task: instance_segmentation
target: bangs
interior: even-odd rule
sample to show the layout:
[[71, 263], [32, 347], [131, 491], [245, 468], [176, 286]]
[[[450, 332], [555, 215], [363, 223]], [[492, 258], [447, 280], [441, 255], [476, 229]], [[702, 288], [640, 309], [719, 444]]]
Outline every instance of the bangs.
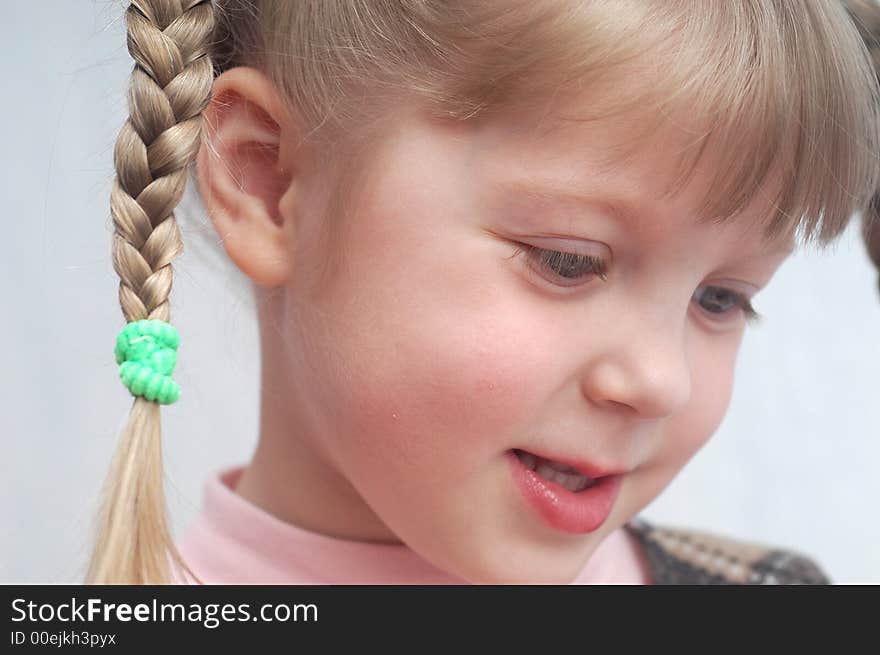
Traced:
[[692, 148], [683, 152], [673, 192], [685, 184], [707, 148], [720, 155], [701, 209], [700, 218], [720, 222], [741, 212], [774, 176], [765, 233], [767, 240], [798, 232], [803, 240], [828, 244], [844, 231], [853, 213], [865, 207], [880, 184], [880, 130], [877, 80], [866, 49], [840, 3], [736, 2], [711, 2], [693, 16], [681, 17], [679, 42], [686, 45], [665, 61], [671, 73], [661, 85], [665, 92], [654, 101], [659, 119], [687, 115], [697, 129]]
[[880, 149], [880, 93], [869, 55], [844, 7], [836, 2], [662, 0], [655, 2], [601, 2], [565, 3], [533, 2], [532, 18], [501, 37], [495, 32], [489, 43], [504, 41], [507, 65], [499, 71], [490, 56], [471, 64], [480, 75], [460, 97], [473, 98], [482, 113], [543, 109], [549, 115], [559, 94], [573, 91], [591, 100], [576, 116], [556, 117], [561, 123], [592, 121], [627, 113], [639, 116], [631, 136], [611, 157], [618, 163], [634, 153], [650, 138], [670, 126], [684, 131], [686, 144], [678, 154], [670, 194], [685, 186], [706, 152], [714, 152], [710, 182], [700, 208], [700, 221], [722, 222], [742, 212], [758, 194], [766, 193], [765, 239], [800, 233], [802, 240], [828, 244], [845, 230], [853, 214], [867, 206], [880, 181], [877, 153]]
[[741, 213], [751, 201], [766, 195], [766, 238], [800, 232], [804, 240], [828, 244], [842, 233], [855, 213], [866, 208], [880, 181], [880, 92], [869, 54], [854, 23], [840, 0], [529, 0], [437, 2], [433, 0], [402, 0], [392, 3], [282, 3], [255, 18], [245, 10], [233, 21], [237, 56], [224, 58], [224, 66], [244, 64], [266, 70], [305, 121], [307, 138], [338, 144], [340, 166], [355, 166], [349, 151], [381, 141], [396, 125], [400, 108], [417, 106], [436, 120], [481, 121], [493, 116], [537, 111], [543, 125], [562, 93], [587, 94], [576, 116], [560, 120], [585, 121], [634, 112], [640, 117], [617, 154], [625, 156], [667, 126], [685, 135], [673, 176], [672, 193], [686, 185], [699, 161], [711, 151], [711, 180], [701, 204], [699, 220], [719, 222]]

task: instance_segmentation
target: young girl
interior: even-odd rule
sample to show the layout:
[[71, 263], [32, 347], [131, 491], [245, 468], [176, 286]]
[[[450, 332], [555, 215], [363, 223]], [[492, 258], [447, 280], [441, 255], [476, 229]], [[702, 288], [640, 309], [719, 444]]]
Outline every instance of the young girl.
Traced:
[[[121, 377], [136, 398], [104, 491], [107, 499], [87, 580], [98, 583], [827, 583], [819, 565], [797, 553], [700, 532], [650, 525], [638, 516], [716, 431], [729, 403], [736, 355], [747, 323], [758, 318], [749, 302], [802, 239], [833, 243], [878, 185], [878, 88], [864, 44], [841, 3], [761, 0], [513, 0], [501, 1], [135, 0], [126, 14], [130, 52], [136, 61], [129, 94], [130, 116], [117, 141], [113, 255], [125, 320], [116, 351]], [[159, 409], [180, 394], [171, 377], [178, 338], [170, 320], [171, 263], [182, 247], [174, 212], [194, 157], [199, 194], [231, 260], [255, 283], [262, 351], [260, 435], [254, 459], [209, 481], [204, 509], [175, 546], [163, 516]]]

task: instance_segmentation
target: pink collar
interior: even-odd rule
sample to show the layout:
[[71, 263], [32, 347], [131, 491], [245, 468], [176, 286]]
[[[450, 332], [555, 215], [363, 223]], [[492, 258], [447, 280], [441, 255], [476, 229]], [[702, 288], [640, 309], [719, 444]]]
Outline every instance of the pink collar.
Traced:
[[[384, 544], [340, 539], [305, 530], [295, 525], [284, 522], [238, 495], [233, 489], [245, 467], [240, 466], [219, 471], [205, 483], [203, 507], [177, 542], [178, 549], [190, 568], [207, 584], [467, 584], [467, 582], [438, 569], [404, 544]], [[573, 584], [642, 584], [641, 572], [634, 544], [623, 529], [618, 529], [604, 540]]]

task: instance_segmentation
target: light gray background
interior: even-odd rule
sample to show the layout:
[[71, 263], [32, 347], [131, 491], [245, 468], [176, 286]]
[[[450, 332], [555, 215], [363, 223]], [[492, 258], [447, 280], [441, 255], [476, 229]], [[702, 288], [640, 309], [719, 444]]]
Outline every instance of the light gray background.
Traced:
[[[45, 1], [9, 3], [5, 10], [2, 73], [4, 231], [2, 241], [2, 375], [0, 426], [6, 449], [2, 459], [0, 583], [80, 582], [83, 574], [99, 489], [132, 398], [119, 382], [112, 350], [124, 321], [117, 303], [118, 280], [111, 266], [109, 198], [114, 138], [126, 115], [125, 90], [132, 63], [124, 45], [123, 2]], [[880, 461], [880, 304], [873, 271], [854, 226], [831, 251], [800, 253], [784, 264], [769, 287], [757, 297], [756, 308], [769, 317], [764, 325], [746, 332], [730, 411], [718, 432], [643, 515], [657, 522], [704, 529], [792, 548], [816, 558], [837, 583], [880, 583], [880, 523], [875, 505], [880, 496], [877, 466]], [[185, 396], [163, 412], [168, 503], [178, 532], [199, 507], [204, 479], [220, 467], [246, 462], [255, 444], [258, 402], [257, 332], [249, 292], [197, 214], [181, 217], [186, 251], [176, 262], [171, 317], [183, 337], [176, 377]]]

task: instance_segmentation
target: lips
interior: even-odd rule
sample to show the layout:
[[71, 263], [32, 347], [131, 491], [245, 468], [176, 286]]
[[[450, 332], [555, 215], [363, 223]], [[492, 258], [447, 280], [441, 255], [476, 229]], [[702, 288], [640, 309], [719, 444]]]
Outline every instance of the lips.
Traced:
[[609, 470], [589, 463], [555, 459], [555, 461], [570, 465], [583, 474], [588, 472], [600, 474], [590, 486], [574, 492], [551, 480], [543, 478], [524, 464], [513, 449], [506, 452], [515, 485], [528, 506], [548, 525], [557, 530], [572, 534], [582, 534], [595, 531], [604, 523], [610, 514], [621, 488], [623, 475], [609, 472]]

